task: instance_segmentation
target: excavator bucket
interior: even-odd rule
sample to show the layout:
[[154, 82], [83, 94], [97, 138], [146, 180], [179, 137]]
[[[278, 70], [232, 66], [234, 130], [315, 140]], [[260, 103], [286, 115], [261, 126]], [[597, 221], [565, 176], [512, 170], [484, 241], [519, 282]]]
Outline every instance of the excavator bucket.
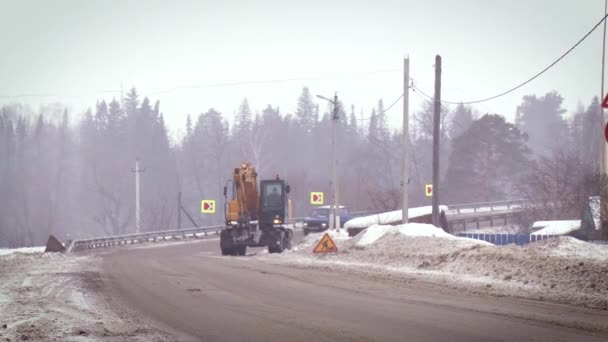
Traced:
[[66, 249], [64, 245], [56, 238], [52, 235], [50, 235], [47, 242], [45, 250], [45, 253], [50, 252], [65, 252]]

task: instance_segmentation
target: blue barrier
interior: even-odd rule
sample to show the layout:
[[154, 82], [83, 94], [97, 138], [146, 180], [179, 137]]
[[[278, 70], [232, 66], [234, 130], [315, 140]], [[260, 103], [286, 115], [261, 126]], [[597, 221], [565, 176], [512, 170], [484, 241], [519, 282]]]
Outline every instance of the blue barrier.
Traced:
[[486, 241], [496, 245], [502, 245], [515, 244], [519, 246], [523, 246], [529, 243], [557, 237], [560, 235], [556, 235], [516, 234], [489, 234], [467, 233], [461, 233], [457, 236], [464, 237], [479, 240]]

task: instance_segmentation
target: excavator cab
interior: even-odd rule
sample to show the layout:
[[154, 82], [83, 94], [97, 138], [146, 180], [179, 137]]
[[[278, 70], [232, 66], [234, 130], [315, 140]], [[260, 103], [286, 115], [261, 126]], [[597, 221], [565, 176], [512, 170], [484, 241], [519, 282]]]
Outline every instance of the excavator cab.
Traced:
[[284, 180], [277, 179], [275, 180], [262, 180], [260, 183], [261, 192], [260, 193], [260, 209], [259, 222], [260, 226], [279, 225], [284, 224], [287, 213], [287, 195], [291, 188], [286, 184]]

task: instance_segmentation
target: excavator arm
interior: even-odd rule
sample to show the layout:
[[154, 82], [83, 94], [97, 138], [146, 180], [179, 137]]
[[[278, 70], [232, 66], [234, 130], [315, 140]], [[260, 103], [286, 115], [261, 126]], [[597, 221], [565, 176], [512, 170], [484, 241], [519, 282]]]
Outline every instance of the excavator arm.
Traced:
[[257, 220], [259, 211], [258, 204], [259, 193], [257, 187], [257, 174], [255, 168], [248, 162], [234, 169], [233, 178], [233, 198], [228, 202], [228, 206], [226, 214], [226, 220], [227, 224], [231, 224], [235, 222], [248, 224], [251, 220]]

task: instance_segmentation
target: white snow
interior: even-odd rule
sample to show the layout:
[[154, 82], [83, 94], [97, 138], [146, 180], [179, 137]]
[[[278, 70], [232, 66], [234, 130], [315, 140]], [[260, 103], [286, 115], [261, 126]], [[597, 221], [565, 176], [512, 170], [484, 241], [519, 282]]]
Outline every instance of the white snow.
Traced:
[[[362, 217], [354, 218], [345, 223], [344, 227], [345, 229], [354, 228], [366, 228], [375, 225], [386, 225], [399, 223], [402, 219], [402, 210], [398, 210], [394, 211], [388, 212]], [[432, 206], [424, 206], [426, 207], [408, 208], [408, 217], [411, 218], [432, 214]], [[439, 211], [448, 211], [448, 206], [439, 206]]]
[[356, 242], [356, 246], [366, 246], [371, 244], [390, 232], [398, 233], [405, 236], [414, 237], [432, 237], [452, 239], [459, 239], [459, 238], [447, 233], [442, 229], [429, 224], [413, 223], [408, 223], [410, 224], [391, 226], [393, 225], [374, 225], [369, 227], [359, 234], [358, 241]]
[[45, 247], [22, 247], [24, 248], [6, 249], [0, 249], [0, 256], [9, 255], [9, 254], [18, 253], [28, 254], [37, 253], [43, 253], [45, 249]]
[[533, 235], [565, 235], [580, 229], [581, 224], [581, 220], [557, 220], [553, 221], [537, 221], [533, 223], [533, 228], [540, 229], [531, 234]]
[[349, 238], [348, 232], [343, 228], [337, 228], [339, 229], [328, 230], [326, 231], [332, 239], [342, 239]]
[[459, 239], [459, 238], [447, 233], [442, 229], [429, 224], [413, 223], [408, 224], [395, 226], [398, 230], [400, 234], [407, 236], [414, 237], [438, 237], [452, 239]]
[[374, 225], [369, 227], [362, 232], [357, 235], [360, 235], [356, 244], [358, 246], [363, 246], [370, 245], [383, 236], [390, 230], [395, 228], [394, 226], [380, 225]]
[[132, 315], [123, 311], [115, 300], [108, 298], [98, 290], [104, 285], [100, 272], [101, 258], [96, 256], [85, 256], [72, 254], [50, 253], [25, 253], [14, 252], [0, 257], [0, 324], [6, 324], [6, 328], [0, 328], [0, 339], [8, 341], [26, 340], [31, 341], [114, 341], [118, 342], [135, 341], [161, 341], [170, 340], [166, 334], [147, 326]]
[[605, 274], [608, 261], [608, 246], [587, 243], [571, 237], [558, 237], [531, 243], [523, 247], [514, 245], [499, 246], [483, 241], [453, 236], [439, 228], [426, 224], [411, 223], [406, 225], [391, 226], [387, 225], [373, 225], [352, 238], [335, 239], [339, 252], [327, 255], [313, 255], [312, 250], [323, 234], [311, 234], [291, 251], [280, 255], [259, 255], [263, 260], [307, 268], [331, 268], [368, 275], [375, 278], [406, 279], [416, 279], [443, 284], [470, 292], [547, 300], [608, 310], [608, 279]]
[[589, 198], [589, 204], [593, 221], [594, 219], [595, 229], [597, 230], [601, 229], [600, 216], [600, 196], [593, 196]]

